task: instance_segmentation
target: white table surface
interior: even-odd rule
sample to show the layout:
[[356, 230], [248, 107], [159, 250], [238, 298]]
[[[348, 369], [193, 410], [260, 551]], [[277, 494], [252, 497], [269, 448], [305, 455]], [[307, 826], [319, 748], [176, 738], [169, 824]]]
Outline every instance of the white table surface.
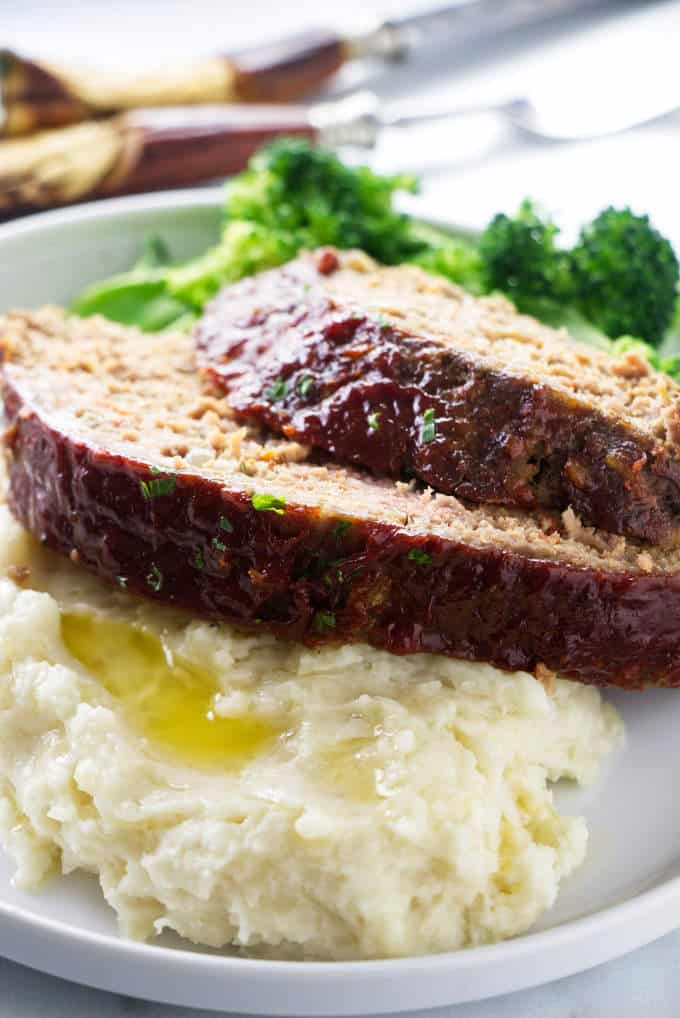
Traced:
[[[678, 167], [680, 163], [680, 117], [670, 117], [628, 135], [588, 144], [550, 145], [532, 142], [490, 117], [385, 138], [371, 159], [383, 170], [407, 169], [423, 175], [422, 208], [471, 227], [482, 226], [498, 209], [513, 209], [525, 194], [536, 198], [557, 216], [568, 234], [606, 204], [629, 204], [649, 214], [680, 248], [680, 216], [678, 212]], [[531, 93], [574, 102], [633, 101], [640, 88], [665, 96], [675, 90], [680, 108], [679, 56], [680, 2], [602, 3], [597, 10], [506, 37], [443, 47], [388, 71], [375, 67], [343, 73], [334, 88], [337, 93], [363, 83], [389, 99], [407, 98], [463, 103]], [[218, 45], [227, 50], [318, 22], [348, 24], [408, 6], [398, 0], [350, 0], [322, 5], [316, 0], [295, 0], [286, 4], [269, 0], [119, 0], [114, 4], [100, 0], [0, 0], [0, 43], [49, 58], [115, 65], [123, 60], [140, 64], [214, 50]], [[680, 1016], [680, 931], [625, 958], [541, 988], [490, 1001], [422, 1013], [439, 1018], [636, 1018], [648, 1013], [657, 1018]], [[0, 959], [0, 1018], [105, 1018], [132, 1015], [165, 1018], [209, 1014], [145, 1002], [72, 985]]]

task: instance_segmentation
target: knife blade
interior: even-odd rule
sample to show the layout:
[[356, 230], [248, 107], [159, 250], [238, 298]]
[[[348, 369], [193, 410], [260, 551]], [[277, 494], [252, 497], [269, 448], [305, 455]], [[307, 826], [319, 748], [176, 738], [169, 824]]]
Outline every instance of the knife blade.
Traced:
[[478, 36], [516, 29], [563, 15], [572, 14], [598, 5], [598, 0], [455, 0], [450, 2], [400, 15], [387, 19], [370, 31], [366, 31], [350, 42], [353, 54], [394, 58], [406, 56], [411, 50], [430, 45], [444, 45], [453, 40], [460, 41], [473, 35]]
[[604, 0], [454, 0], [449, 3], [397, 16], [354, 33], [322, 28], [308, 30], [285, 39], [259, 45], [227, 55], [223, 54], [136, 74], [121, 70], [113, 72], [94, 68], [62, 67], [52, 63], [34, 60], [9, 50], [0, 51], [0, 136], [8, 137], [27, 134], [42, 128], [60, 126], [135, 108], [225, 102], [289, 102], [316, 91], [349, 60], [372, 58], [387, 60], [402, 59], [418, 48], [452, 39], [505, 31], [600, 3]]

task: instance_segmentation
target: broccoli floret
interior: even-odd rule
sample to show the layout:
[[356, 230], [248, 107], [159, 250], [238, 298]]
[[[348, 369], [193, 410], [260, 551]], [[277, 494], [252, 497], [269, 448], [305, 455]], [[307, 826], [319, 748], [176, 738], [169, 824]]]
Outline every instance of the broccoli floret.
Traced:
[[417, 182], [413, 176], [379, 176], [366, 166], [348, 167], [331, 151], [315, 147], [303, 139], [283, 138], [264, 148], [251, 159], [248, 169], [226, 187], [226, 214], [228, 220], [242, 219], [259, 224], [279, 235], [291, 258], [302, 248], [330, 244], [343, 248], [359, 247], [384, 263], [392, 264], [402, 261], [423, 248], [423, 243], [412, 236], [409, 218], [391, 209], [395, 190], [415, 191]]
[[330, 151], [319, 149], [300, 139], [282, 139], [263, 149], [251, 159], [248, 169], [227, 184], [225, 210], [226, 219], [221, 242], [203, 256], [168, 273], [169, 292], [199, 309], [225, 284], [255, 272], [281, 264], [294, 257], [301, 249], [330, 244], [343, 248], [360, 247], [384, 262], [400, 261], [425, 247], [425, 242], [412, 235], [410, 219], [392, 211], [392, 197], [395, 189], [415, 186], [411, 177], [380, 177], [366, 167], [348, 168]]
[[192, 308], [199, 310], [213, 297], [222, 286], [259, 271], [282, 264], [294, 255], [284, 237], [258, 224], [240, 220], [226, 223], [219, 243], [204, 254], [183, 265], [169, 268], [166, 273], [167, 291], [174, 297], [190, 304]]
[[530, 200], [524, 199], [516, 216], [511, 217], [504, 214], [497, 214], [481, 236], [479, 249], [482, 260], [485, 290], [502, 290], [523, 310], [529, 310], [536, 298], [563, 299], [567, 297], [570, 286], [568, 261], [566, 253], [558, 249], [555, 242], [559, 232], [558, 227], [539, 212]]
[[658, 370], [664, 372], [676, 381], [680, 381], [680, 355], [675, 354], [659, 358], [658, 365]]
[[473, 294], [481, 294], [483, 290], [482, 265], [477, 244], [468, 238], [424, 223], [412, 221], [412, 236], [423, 243], [423, 249], [409, 259], [427, 271], [441, 275], [459, 284]]
[[650, 223], [648, 216], [637, 216], [628, 209], [607, 208], [582, 230], [578, 243], [571, 252], [556, 247], [558, 228], [537, 210], [529, 200], [525, 200], [516, 216], [497, 215], [482, 235], [479, 249], [482, 260], [485, 290], [499, 289], [509, 295], [520, 309], [550, 322], [551, 308], [556, 302], [577, 312], [594, 328], [613, 338], [623, 334], [636, 336], [649, 343], [658, 344], [672, 320], [676, 304], [679, 268], [672, 246]]
[[626, 332], [653, 344], [658, 344], [671, 321], [675, 307], [679, 270], [678, 261], [671, 245], [651, 224], [648, 217], [635, 215], [629, 208], [617, 209], [610, 207], [601, 212], [581, 233], [579, 241], [570, 256], [575, 292], [575, 300], [584, 315], [608, 335], [614, 337]]

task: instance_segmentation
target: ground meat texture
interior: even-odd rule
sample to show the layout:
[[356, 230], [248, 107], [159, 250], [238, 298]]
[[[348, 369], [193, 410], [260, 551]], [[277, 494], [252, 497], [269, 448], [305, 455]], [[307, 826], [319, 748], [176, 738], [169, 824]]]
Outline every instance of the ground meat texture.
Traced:
[[209, 390], [194, 368], [192, 340], [182, 335], [149, 335], [96, 319], [70, 319], [57, 309], [47, 309], [0, 320], [3, 395], [8, 422], [5, 440], [10, 477], [9, 503], [15, 515], [37, 538], [110, 583], [191, 613], [310, 644], [361, 641], [398, 653], [435, 652], [515, 670], [552, 671], [589, 683], [637, 688], [649, 683], [680, 686], [680, 552], [651, 549], [643, 557], [637, 544], [550, 515], [466, 505], [451, 496], [418, 491], [339, 467], [317, 465], [288, 455], [287, 444], [235, 423], [225, 400]]
[[570, 506], [585, 524], [668, 547], [680, 541], [680, 452], [672, 434], [680, 403], [680, 389], [666, 376], [651, 371], [645, 362], [610, 358], [519, 314], [499, 298], [475, 300], [447, 283], [411, 267], [383, 268], [357, 252], [340, 254], [326, 249], [222, 290], [195, 330], [201, 364], [226, 392], [230, 406], [238, 416], [325, 451], [338, 461], [368, 468], [378, 475], [419, 480], [439, 491], [475, 501], [562, 511]]

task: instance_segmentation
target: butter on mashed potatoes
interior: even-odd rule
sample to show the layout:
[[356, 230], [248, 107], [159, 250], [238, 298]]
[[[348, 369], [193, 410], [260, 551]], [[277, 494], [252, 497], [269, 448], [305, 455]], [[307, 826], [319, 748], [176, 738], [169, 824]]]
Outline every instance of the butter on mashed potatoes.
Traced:
[[[167, 927], [200, 944], [240, 947], [260, 956], [346, 959], [416, 955], [493, 941], [524, 932], [555, 900], [561, 880], [583, 861], [587, 838], [584, 820], [557, 814], [549, 783], [565, 777], [588, 783], [621, 735], [621, 721], [595, 690], [560, 679], [550, 691], [530, 676], [428, 655], [400, 658], [359, 645], [314, 651], [199, 621], [110, 590], [72, 566], [41, 550], [0, 507], [0, 576], [0, 598], [0, 832], [23, 886], [35, 886], [56, 869], [95, 872], [125, 935], [148, 939]], [[216, 715], [258, 722], [270, 734], [232, 765], [211, 766], [165, 750], [136, 725], [135, 718], [66, 648], [60, 621], [67, 612], [133, 624], [161, 637], [168, 658], [189, 660], [216, 679]]]

